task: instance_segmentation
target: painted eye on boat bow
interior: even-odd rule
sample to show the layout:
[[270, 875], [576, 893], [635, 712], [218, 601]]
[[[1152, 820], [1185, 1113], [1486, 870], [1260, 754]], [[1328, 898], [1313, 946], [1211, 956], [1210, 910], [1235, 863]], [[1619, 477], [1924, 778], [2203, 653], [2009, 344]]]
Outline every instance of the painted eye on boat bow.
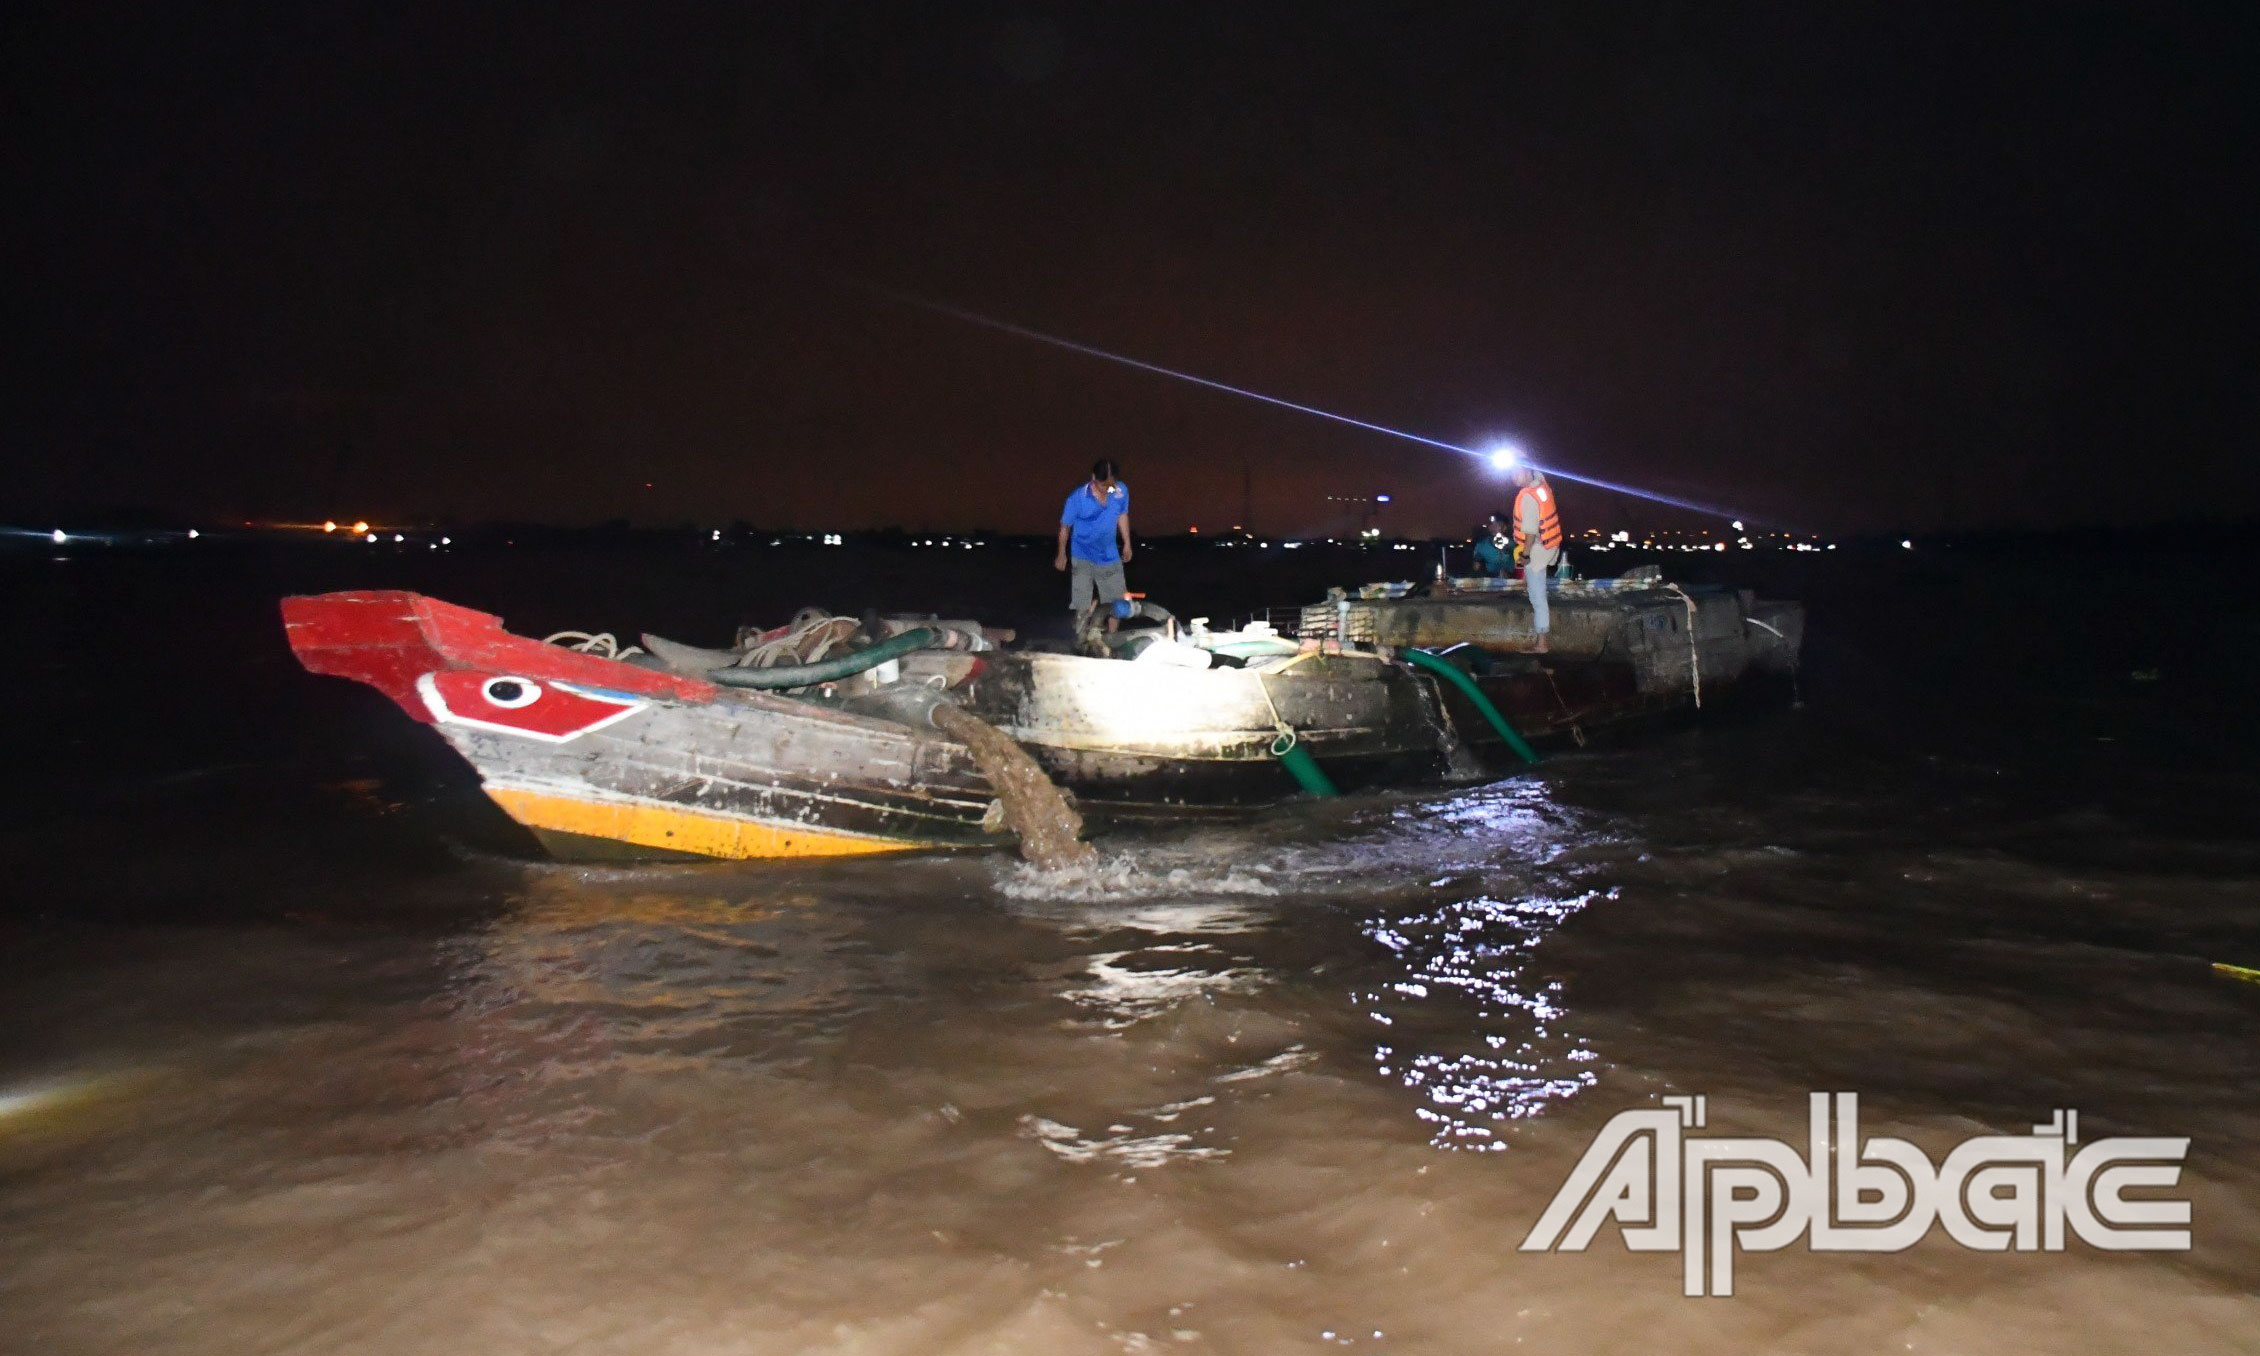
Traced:
[[531, 705], [542, 696], [541, 686], [529, 679], [514, 677], [494, 677], [486, 679], [481, 688], [481, 693], [490, 704], [503, 709], [518, 709]]
[[415, 682], [423, 704], [437, 724], [467, 727], [556, 743], [565, 742], [621, 720], [651, 704], [644, 697], [555, 679], [537, 679], [521, 675], [449, 670], [421, 675]]

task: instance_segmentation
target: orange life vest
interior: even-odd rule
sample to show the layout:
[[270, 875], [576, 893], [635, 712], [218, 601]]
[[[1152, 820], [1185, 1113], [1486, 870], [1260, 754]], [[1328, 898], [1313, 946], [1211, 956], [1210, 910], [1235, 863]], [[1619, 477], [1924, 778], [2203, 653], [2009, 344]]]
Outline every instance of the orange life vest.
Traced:
[[1534, 497], [1540, 509], [1540, 541], [1546, 549], [1558, 551], [1563, 544], [1563, 534], [1550, 484], [1542, 478], [1519, 491], [1514, 507], [1513, 528], [1517, 547], [1527, 552], [1529, 546], [1528, 535], [1524, 528], [1526, 502]]

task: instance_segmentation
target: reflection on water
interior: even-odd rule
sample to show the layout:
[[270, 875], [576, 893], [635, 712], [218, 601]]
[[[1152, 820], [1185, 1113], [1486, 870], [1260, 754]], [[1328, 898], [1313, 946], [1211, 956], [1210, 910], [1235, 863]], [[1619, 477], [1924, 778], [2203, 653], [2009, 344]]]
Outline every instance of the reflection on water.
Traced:
[[1436, 1126], [1437, 1146], [1497, 1150], [1508, 1146], [1496, 1134], [1495, 1124], [1539, 1113], [1547, 1103], [1571, 1096], [1595, 1083], [1594, 1051], [1572, 1034], [1562, 1031], [1561, 981], [1532, 978], [1536, 945], [1545, 935], [1596, 897], [1590, 892], [1566, 898], [1468, 899], [1372, 923], [1366, 933], [1401, 959], [1407, 976], [1357, 996], [1370, 1017], [1388, 1030], [1373, 1052], [1378, 1072], [1422, 1093], [1428, 1102], [1414, 1113]]
[[806, 893], [744, 899], [712, 894], [707, 879], [685, 875], [680, 892], [657, 892], [630, 881], [591, 879], [554, 869], [541, 872], [518, 909], [454, 948], [458, 978], [453, 991], [467, 1012], [539, 1024], [563, 1016], [578, 1026], [600, 1028], [609, 1045], [623, 1050], [666, 1051], [719, 1062], [736, 1062], [823, 1032], [889, 987], [888, 959], [856, 945], [849, 928]]
[[[2201, 1350], [2242, 1340], [2260, 1259], [2252, 992], [2181, 974], [2135, 937], [2173, 937], [2166, 954], [2211, 949], [2195, 913], [2247, 899], [2260, 859], [2209, 857], [2204, 874], [2076, 861], [2037, 830], [2014, 849], [1945, 848], [1883, 828], [1860, 786], [1658, 808], [1655, 757], [1574, 759], [1537, 778], [1436, 797], [1383, 797], [1306, 807], [1248, 824], [1113, 841], [1096, 865], [1047, 874], [997, 856], [756, 867], [597, 870], [485, 862], [494, 900], [441, 927], [213, 929], [136, 951], [92, 950], [27, 993], [60, 1035], [0, 1086], [0, 1296], [26, 1349], [212, 1352], [984, 1352], [1657, 1350]], [[1990, 1116], [2013, 1128], [2073, 1102], [2103, 1131], [2191, 1134], [2201, 1249], [2190, 1257], [1976, 1257], [1927, 1245], [1901, 1257], [1768, 1256], [1739, 1267], [1733, 1302], [1681, 1300], [1676, 1260], [1603, 1246], [1581, 1256], [1519, 1255], [1514, 1246], [1607, 1116], [1670, 1091], [1701, 1091], [1754, 1132], [1801, 1136], [1807, 1090], [1869, 1091], [1873, 1133], [1961, 1137]], [[74, 1078], [138, 1063], [169, 1071], [114, 1094]]]
[[1139, 950], [1098, 953], [1089, 956], [1085, 971], [1089, 983], [1063, 991], [1068, 1000], [1099, 1013], [1105, 1026], [1116, 1029], [1164, 1012], [1189, 999], [1214, 1000], [1220, 994], [1251, 991], [1265, 979], [1258, 968], [1234, 965], [1213, 946], [1200, 943], [1154, 945]]

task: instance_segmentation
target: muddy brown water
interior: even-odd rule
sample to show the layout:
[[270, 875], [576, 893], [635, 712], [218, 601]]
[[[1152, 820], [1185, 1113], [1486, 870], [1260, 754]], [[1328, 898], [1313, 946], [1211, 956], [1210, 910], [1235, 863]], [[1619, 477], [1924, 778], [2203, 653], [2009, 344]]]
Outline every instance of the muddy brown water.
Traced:
[[[1250, 821], [1107, 836], [1090, 864], [1046, 872], [1001, 854], [810, 863], [579, 869], [530, 857], [430, 738], [368, 693], [297, 673], [259, 635], [274, 593], [382, 571], [261, 557], [186, 576], [127, 561], [11, 564], [12, 601], [42, 642], [6, 681], [20, 724], [4, 829], [12, 885], [0, 932], [0, 1350], [217, 1353], [2027, 1352], [2252, 1351], [2260, 1317], [2260, 988], [2213, 976], [2209, 960], [2260, 964], [2260, 789], [2232, 661], [2252, 656], [2236, 601], [2166, 612], [2145, 593], [2057, 592], [2065, 559], [1995, 555], [1942, 565], [1838, 562], [1797, 582], [1815, 604], [1806, 705], [1553, 758], [1533, 776], [1288, 807]], [[1714, 1128], [1803, 1142], [1808, 1091], [1860, 1091], [1865, 1131], [1943, 1147], [2078, 1108], [2084, 1135], [2189, 1135], [2190, 1253], [1972, 1253], [1937, 1235], [1901, 1255], [1774, 1253], [1741, 1258], [1732, 1299], [1683, 1299], [1677, 1255], [1626, 1252], [1610, 1229], [1583, 1255], [1516, 1248], [1607, 1118], [1674, 1093], [1705, 1094]], [[562, 602], [550, 567], [464, 561], [397, 574], [543, 628], [636, 629], [635, 590], [615, 580]], [[840, 599], [791, 581], [708, 598], [733, 624]], [[682, 569], [654, 564], [640, 589], [688, 612]], [[960, 611], [982, 580], [938, 577], [928, 607]]]

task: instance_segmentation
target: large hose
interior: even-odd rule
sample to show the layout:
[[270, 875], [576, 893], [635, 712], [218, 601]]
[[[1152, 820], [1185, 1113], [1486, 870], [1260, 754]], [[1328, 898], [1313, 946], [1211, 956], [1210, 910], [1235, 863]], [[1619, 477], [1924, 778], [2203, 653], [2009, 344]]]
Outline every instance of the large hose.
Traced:
[[1408, 648], [1399, 652], [1401, 658], [1411, 665], [1428, 671], [1454, 684], [1470, 701], [1500, 735], [1512, 751], [1527, 763], [1536, 764], [1539, 760], [1537, 753], [1519, 733], [1508, 723], [1495, 706], [1466, 673], [1442, 657], [1420, 649]]
[[1293, 730], [1282, 725], [1270, 748], [1272, 754], [1305, 792], [1315, 797], [1330, 798], [1339, 795], [1338, 790]]
[[721, 686], [766, 690], [790, 689], [837, 681], [934, 644], [941, 636], [934, 628], [921, 626], [900, 633], [868, 647], [813, 663], [763, 668], [720, 667], [709, 670], [705, 677]]

